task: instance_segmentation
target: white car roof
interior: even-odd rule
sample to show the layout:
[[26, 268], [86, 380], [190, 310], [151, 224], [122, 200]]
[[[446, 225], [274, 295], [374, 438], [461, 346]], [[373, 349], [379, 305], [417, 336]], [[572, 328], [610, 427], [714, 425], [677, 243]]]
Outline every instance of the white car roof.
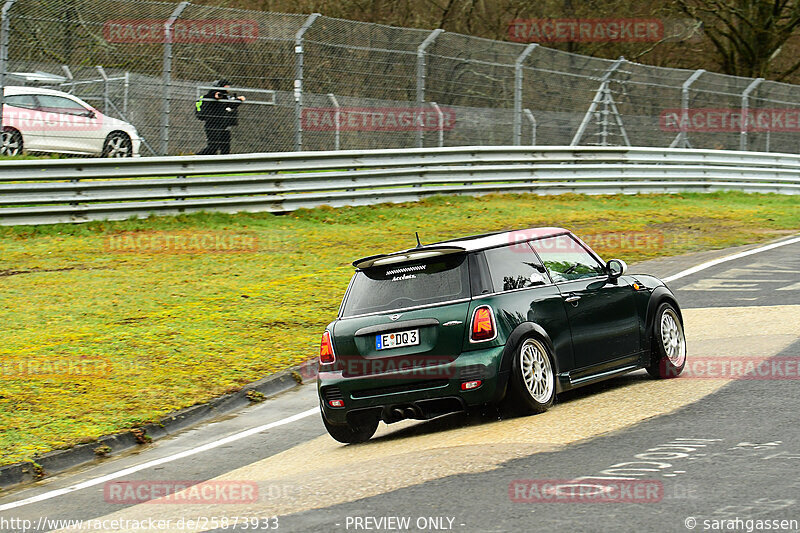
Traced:
[[6, 86], [4, 93], [6, 96], [22, 94], [35, 94], [46, 95], [65, 96], [71, 98], [77, 98], [71, 95], [62, 91], [37, 87], [15, 86]]
[[361, 269], [380, 264], [399, 263], [436, 255], [443, 255], [451, 253], [477, 251], [541, 238], [568, 234], [572, 234], [568, 230], [558, 227], [536, 227], [532, 228], [499, 232], [488, 234], [470, 236], [429, 244], [392, 253], [374, 255], [357, 260], [352, 263], [354, 267]]

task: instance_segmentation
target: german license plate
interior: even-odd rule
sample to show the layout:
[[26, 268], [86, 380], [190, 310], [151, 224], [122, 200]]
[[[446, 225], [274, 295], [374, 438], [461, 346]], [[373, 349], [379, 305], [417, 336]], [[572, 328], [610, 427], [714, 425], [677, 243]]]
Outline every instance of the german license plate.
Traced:
[[415, 345], [419, 345], [419, 329], [410, 330], [392, 333], [382, 334], [376, 336], [376, 349], [381, 350]]

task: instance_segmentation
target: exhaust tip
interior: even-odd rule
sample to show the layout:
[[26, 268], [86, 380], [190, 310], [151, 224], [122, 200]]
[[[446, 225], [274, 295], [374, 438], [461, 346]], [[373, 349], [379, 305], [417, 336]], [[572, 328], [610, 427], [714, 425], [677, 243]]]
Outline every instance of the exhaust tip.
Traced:
[[398, 408], [395, 408], [390, 411], [391, 416], [395, 419], [397, 420], [401, 420], [406, 417], [405, 416], [402, 410]]
[[416, 410], [412, 407], [406, 407], [404, 410], [404, 414], [406, 418], [416, 418], [417, 414]]

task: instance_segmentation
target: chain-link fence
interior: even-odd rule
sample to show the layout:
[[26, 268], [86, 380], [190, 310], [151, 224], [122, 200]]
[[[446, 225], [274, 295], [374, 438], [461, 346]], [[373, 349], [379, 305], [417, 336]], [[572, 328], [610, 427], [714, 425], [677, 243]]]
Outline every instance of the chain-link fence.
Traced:
[[[271, 13], [181, 3], [134, 0], [3, 0], [0, 45], [0, 98], [6, 103], [2, 117], [4, 153], [20, 149], [124, 155], [137, 149], [142, 155], [198, 153], [207, 143], [206, 127], [232, 133], [231, 152], [244, 152], [521, 144], [662, 146], [797, 152], [800, 135], [800, 86], [694, 71], [647, 66], [620, 59], [615, 61], [582, 56], [539, 46], [489, 40], [446, 32], [401, 28], [308, 15]], [[218, 96], [213, 80], [228, 79], [230, 93], [246, 98], [223, 104], [226, 124], [198, 120], [196, 101]], [[85, 110], [73, 99], [71, 104], [46, 88], [68, 93], [90, 104]], [[141, 137], [141, 143], [124, 144], [125, 136]]]

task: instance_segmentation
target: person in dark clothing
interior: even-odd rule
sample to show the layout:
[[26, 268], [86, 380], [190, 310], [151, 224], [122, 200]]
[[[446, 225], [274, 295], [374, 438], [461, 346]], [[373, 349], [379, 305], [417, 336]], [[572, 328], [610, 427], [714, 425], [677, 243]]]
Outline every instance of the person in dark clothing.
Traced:
[[227, 80], [223, 79], [214, 82], [214, 86], [220, 89], [210, 89], [196, 105], [197, 117], [205, 122], [204, 127], [207, 140], [207, 146], [197, 154], [200, 155], [213, 155], [217, 153], [230, 154], [231, 128], [238, 123], [238, 108], [246, 97], [228, 93], [227, 89], [231, 86]]

